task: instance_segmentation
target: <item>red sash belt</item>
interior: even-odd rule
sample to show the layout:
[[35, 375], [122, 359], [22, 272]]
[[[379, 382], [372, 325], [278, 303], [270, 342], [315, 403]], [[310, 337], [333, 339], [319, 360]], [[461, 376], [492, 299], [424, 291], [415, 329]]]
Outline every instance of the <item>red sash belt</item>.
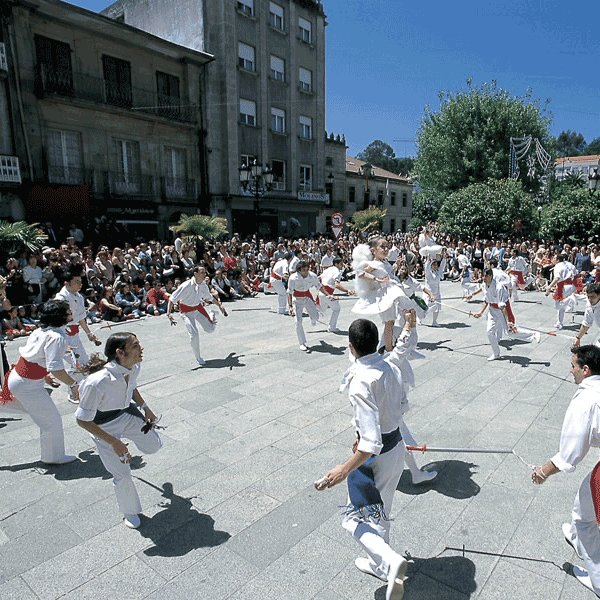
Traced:
[[571, 278], [558, 282], [556, 289], [553, 295], [553, 299], [556, 301], [560, 301], [564, 299], [564, 287], [567, 285], [573, 285], [573, 280], [574, 279]]
[[271, 275], [270, 273], [271, 278], [275, 279], [276, 280], [282, 280], [282, 277], [278, 275], [275, 271], [271, 271]]
[[[509, 317], [509, 321], [513, 323], [516, 323], [514, 314], [511, 307], [510, 302], [507, 302], [505, 306], [508, 317]], [[500, 309], [499, 305], [495, 303], [490, 303], [490, 306], [496, 309]]]
[[66, 332], [68, 336], [73, 336], [78, 335], [80, 330], [80, 326], [77, 324], [73, 324], [66, 327]]
[[184, 303], [179, 303], [179, 309], [181, 313], [189, 313], [195, 311], [197, 311], [211, 321], [212, 320], [208, 313], [202, 304], [199, 304], [195, 306], [191, 306], [183, 304]]
[[0, 404], [5, 404], [14, 401], [14, 397], [10, 391], [8, 383], [10, 375], [13, 370], [24, 379], [37, 380], [43, 379], [48, 375], [48, 371], [39, 364], [28, 361], [22, 357], [20, 357], [17, 362], [7, 374], [4, 381], [4, 385], [0, 394]]
[[301, 291], [295, 290], [293, 292], [293, 296], [297, 298], [303, 298], [301, 297], [310, 298], [314, 303], [314, 298], [309, 290], [305, 291]]
[[591, 494], [595, 512], [596, 517], [596, 521], [600, 524], [600, 461], [594, 468], [590, 478], [590, 482]]
[[518, 285], [525, 285], [525, 279], [524, 281], [523, 271], [512, 270], [507, 273], [514, 275], [515, 275]]
[[333, 295], [335, 291], [335, 289], [329, 286], [323, 285], [322, 286], [323, 290], [329, 295]]

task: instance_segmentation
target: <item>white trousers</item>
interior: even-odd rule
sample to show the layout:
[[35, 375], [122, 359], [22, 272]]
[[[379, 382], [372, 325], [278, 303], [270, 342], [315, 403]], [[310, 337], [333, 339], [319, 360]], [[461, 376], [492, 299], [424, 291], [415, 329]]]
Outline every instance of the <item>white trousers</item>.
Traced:
[[317, 323], [319, 314], [314, 301], [309, 298], [303, 297], [294, 297], [294, 302], [296, 326], [296, 332], [299, 344], [306, 345], [307, 341], [303, 326], [302, 317], [305, 308], [311, 320], [313, 326]]
[[[126, 515], [136, 515], [142, 512], [140, 500], [132, 478], [130, 465], [121, 462], [113, 448], [106, 442], [93, 436], [100, 459], [113, 478], [113, 484], [120, 512]], [[162, 447], [162, 442], [158, 433], [152, 429], [146, 435], [140, 431], [145, 422], [140, 418], [128, 413], [124, 413], [114, 420], [99, 426], [106, 432], [119, 439], [130, 439], [142, 454], [154, 454]]]
[[[72, 352], [68, 350], [65, 355], [65, 359], [67, 363], [67, 371], [70, 375], [77, 370], [77, 363], [82, 366], [89, 362], [89, 356], [84, 346], [79, 334], [71, 336], [67, 336], [68, 347]], [[80, 376], [78, 380], [82, 380], [82, 377], [79, 373]]]
[[596, 593], [600, 595], [600, 530], [597, 522], [593, 504], [590, 486], [591, 472], [583, 480], [576, 496], [572, 512], [572, 521], [571, 526], [574, 537], [573, 542], [578, 552], [582, 557]]
[[324, 313], [327, 310], [331, 310], [331, 314], [329, 320], [329, 329], [336, 329], [338, 320], [340, 313], [341, 308], [339, 300], [330, 300], [328, 297], [321, 293], [319, 293], [320, 310]]
[[[355, 512], [344, 517], [342, 525], [356, 540], [368, 554], [372, 568], [380, 577], [387, 578], [390, 565], [399, 555], [389, 545], [390, 522], [382, 519], [377, 523], [371, 519], [365, 519]], [[376, 456], [372, 464], [376, 486], [380, 493], [386, 515], [390, 518], [395, 491], [404, 467], [405, 446], [401, 440], [395, 448], [382, 455]]]
[[488, 311], [487, 328], [487, 336], [493, 351], [494, 355], [499, 356], [500, 352], [499, 342], [504, 335], [513, 339], [517, 339], [529, 342], [535, 341], [535, 332], [522, 327], [518, 327], [518, 331], [515, 333], [509, 331], [507, 322], [501, 310], [490, 306]]
[[562, 327], [564, 318], [565, 312], [574, 312], [577, 302], [574, 292], [575, 292], [575, 286], [571, 285], [566, 285], [563, 290], [563, 300], [555, 301], [555, 308], [557, 312], [557, 321]]
[[215, 329], [215, 324], [212, 322], [199, 312], [195, 310], [187, 313], [181, 313], [188, 333], [190, 337], [190, 344], [196, 360], [202, 359], [200, 352], [200, 338], [199, 329], [201, 328], [208, 333], [212, 333]]
[[44, 380], [33, 380], [23, 378], [14, 371], [11, 371], [8, 381], [9, 388], [15, 399], [14, 401], [0, 406], [2, 410], [19, 414], [28, 414], [39, 428], [40, 432], [41, 462], [54, 463], [62, 461], [65, 455], [64, 436], [62, 418], [50, 396], [44, 387]]
[[278, 305], [277, 306], [277, 312], [280, 314], [285, 314], [287, 309], [287, 291], [283, 281], [279, 280], [271, 280], [270, 283], [273, 292], [277, 294]]

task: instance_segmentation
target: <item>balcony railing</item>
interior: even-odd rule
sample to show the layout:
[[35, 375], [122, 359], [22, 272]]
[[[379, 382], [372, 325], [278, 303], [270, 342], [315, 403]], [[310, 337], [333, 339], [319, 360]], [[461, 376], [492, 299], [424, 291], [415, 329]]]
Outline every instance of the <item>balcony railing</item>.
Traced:
[[62, 166], [56, 166], [50, 165], [48, 168], [48, 179], [49, 183], [69, 185], [80, 185], [88, 183], [91, 183], [91, 172], [82, 168], [78, 168]]
[[157, 189], [155, 177], [151, 175], [143, 175], [132, 173], [108, 172], [106, 179], [108, 190], [111, 194], [122, 196], [149, 197], [155, 197], [157, 194]]
[[8, 71], [8, 64], [7, 60], [5, 44], [1, 42], [0, 43], [0, 71]]
[[21, 184], [21, 176], [18, 157], [14, 156], [0, 155], [0, 182]]
[[182, 178], [164, 177], [162, 180], [163, 194], [166, 199], [177, 200], [195, 200], [197, 197], [197, 191], [196, 180], [192, 179]]
[[51, 95], [56, 95], [115, 106], [132, 111], [148, 114], [186, 123], [197, 123], [197, 108], [193, 106], [185, 106], [182, 98], [163, 95], [153, 91], [137, 88], [127, 84], [120, 84], [100, 78], [63, 69], [57, 69], [42, 64], [37, 67], [34, 86], [36, 94], [40, 97]]

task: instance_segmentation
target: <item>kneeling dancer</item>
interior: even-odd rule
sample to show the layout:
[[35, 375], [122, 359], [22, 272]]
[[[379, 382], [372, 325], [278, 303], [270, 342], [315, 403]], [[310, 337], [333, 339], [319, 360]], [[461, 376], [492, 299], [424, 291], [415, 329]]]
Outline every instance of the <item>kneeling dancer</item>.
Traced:
[[390, 516], [395, 491], [403, 468], [405, 450], [399, 427], [402, 421], [401, 407], [404, 394], [400, 371], [377, 353], [378, 331], [374, 323], [365, 319], [358, 319], [351, 324], [349, 330], [349, 349], [356, 360], [346, 381], [354, 416], [353, 421], [357, 434], [352, 456], [329, 471], [322, 480], [322, 487], [333, 487], [348, 477], [348, 502], [342, 524], [364, 549], [369, 557], [356, 559], [355, 564], [359, 570], [387, 582], [386, 600], [400, 600], [403, 596], [407, 561], [389, 546]]
[[132, 333], [120, 332], [110, 336], [106, 342], [105, 351], [107, 362], [97, 357], [93, 358], [84, 369], [89, 374], [80, 386], [80, 403], [75, 415], [78, 424], [92, 435], [101, 461], [112, 476], [119, 509], [123, 513], [125, 526], [136, 529], [140, 524], [141, 503], [133, 481], [129, 464], [132, 458], [127, 445], [121, 438], [131, 439], [143, 454], [153, 454], [161, 448], [162, 442], [154, 427], [156, 416], [146, 404], [136, 386], [144, 351], [137, 337]]

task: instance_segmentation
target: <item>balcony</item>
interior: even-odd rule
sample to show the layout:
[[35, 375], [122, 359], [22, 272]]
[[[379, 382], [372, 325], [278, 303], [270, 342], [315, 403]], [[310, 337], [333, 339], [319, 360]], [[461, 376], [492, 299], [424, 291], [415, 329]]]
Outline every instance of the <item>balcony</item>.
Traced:
[[56, 166], [50, 165], [48, 168], [48, 183], [67, 185], [77, 185], [90, 184], [92, 180], [92, 172], [84, 169], [64, 166]]
[[8, 70], [8, 65], [6, 52], [6, 48], [4, 43], [0, 42], [0, 72], [4, 71], [5, 72], [9, 71]]
[[151, 175], [142, 175], [133, 173], [111, 172], [106, 172], [105, 188], [111, 194], [116, 196], [141, 197], [156, 197], [157, 193], [156, 178]]
[[0, 183], [10, 183], [21, 184], [21, 176], [18, 157], [14, 156], [0, 155]]
[[167, 200], [179, 200], [196, 201], [198, 196], [197, 189], [196, 180], [184, 178], [162, 177], [162, 189], [163, 197]]
[[62, 69], [57, 69], [43, 64], [38, 66], [34, 80], [34, 87], [36, 95], [41, 98], [55, 95], [117, 107], [133, 112], [151, 115], [185, 123], [197, 123], [197, 108], [193, 106], [182, 106], [185, 102], [182, 98], [168, 96], [152, 91], [134, 87], [126, 83], [120, 84], [100, 78]]

